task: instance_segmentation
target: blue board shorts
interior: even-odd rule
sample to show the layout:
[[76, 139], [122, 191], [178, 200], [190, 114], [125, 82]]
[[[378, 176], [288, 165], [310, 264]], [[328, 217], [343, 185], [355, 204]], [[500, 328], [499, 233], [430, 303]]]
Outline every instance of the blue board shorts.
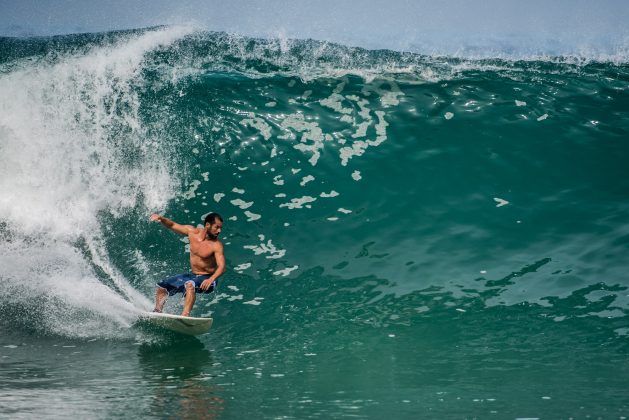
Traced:
[[216, 284], [216, 279], [206, 291], [200, 288], [201, 283], [210, 277], [210, 274], [199, 275], [191, 273], [186, 273], [184, 274], [180, 274], [166, 279], [156, 284], [167, 290], [169, 295], [172, 296], [177, 293], [183, 293], [185, 296], [185, 284], [192, 281], [195, 285], [195, 293], [210, 293], [214, 291]]

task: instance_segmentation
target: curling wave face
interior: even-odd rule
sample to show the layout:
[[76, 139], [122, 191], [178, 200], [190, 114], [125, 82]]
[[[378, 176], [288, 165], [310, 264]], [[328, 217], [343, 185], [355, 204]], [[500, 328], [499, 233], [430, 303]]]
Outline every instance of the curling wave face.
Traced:
[[[30, 238], [75, 250], [76, 261], [57, 255], [46, 269], [28, 275], [43, 280], [54, 261], [78, 273], [73, 282], [90, 291], [92, 280], [104, 285], [113, 299], [132, 308], [147, 308], [154, 281], [184, 266], [180, 247], [156, 243], [144, 221], [147, 212], [163, 210], [186, 223], [199, 224], [202, 214], [218, 209], [229, 221], [230, 260], [236, 275], [273, 279], [297, 277], [317, 268], [346, 278], [376, 277], [374, 301], [392, 295], [420, 294], [434, 287], [457, 298], [473, 297], [488, 306], [527, 303], [545, 306], [587, 287], [599, 288], [615, 298], [601, 313], [625, 314], [626, 302], [621, 292], [623, 263], [612, 258], [604, 264], [596, 256], [616, 249], [625, 232], [618, 223], [626, 205], [618, 193], [624, 186], [622, 159], [628, 151], [616, 140], [626, 132], [626, 64], [560, 57], [520, 61], [491, 58], [475, 60], [356, 48], [311, 40], [259, 39], [174, 27], [96, 35], [2, 41], [8, 57], [2, 64], [3, 111], [0, 126], [3, 158], [0, 215], [6, 233], [4, 244], [20, 267], [31, 266], [31, 246], [16, 247]], [[54, 287], [30, 291], [22, 300], [46, 296]], [[523, 291], [515, 280], [523, 272], [532, 284]], [[22, 275], [5, 270], [3, 277], [18, 285]], [[582, 221], [578, 228], [563, 221], [575, 217]], [[261, 302], [229, 294], [220, 298]], [[171, 252], [165, 256], [157, 250], [164, 245]]]

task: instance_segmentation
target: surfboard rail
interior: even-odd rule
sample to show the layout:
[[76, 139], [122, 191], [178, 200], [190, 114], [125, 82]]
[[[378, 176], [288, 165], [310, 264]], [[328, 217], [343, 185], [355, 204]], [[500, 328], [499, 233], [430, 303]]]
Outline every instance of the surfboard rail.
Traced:
[[178, 315], [164, 313], [148, 312], [143, 312], [141, 318], [149, 323], [178, 333], [195, 336], [207, 333], [210, 329], [213, 322], [213, 318], [193, 317], [189, 317]]

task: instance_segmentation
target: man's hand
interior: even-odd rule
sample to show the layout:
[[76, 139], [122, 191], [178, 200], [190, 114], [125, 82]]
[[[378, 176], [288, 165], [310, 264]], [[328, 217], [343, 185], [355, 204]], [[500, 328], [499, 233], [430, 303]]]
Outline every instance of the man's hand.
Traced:
[[161, 220], [161, 216], [157, 214], [152, 214], [150, 217], [150, 221], [156, 222], [154, 221], [160, 222]]
[[203, 290], [206, 291], [209, 289], [212, 284], [213, 284], [214, 280], [210, 279], [207, 279], [203, 281], [199, 287]]

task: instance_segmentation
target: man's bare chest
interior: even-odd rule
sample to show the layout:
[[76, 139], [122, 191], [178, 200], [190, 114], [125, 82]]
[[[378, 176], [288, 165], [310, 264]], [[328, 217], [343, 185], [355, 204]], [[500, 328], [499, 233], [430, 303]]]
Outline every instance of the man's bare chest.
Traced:
[[211, 242], [206, 241], [202, 241], [194, 237], [190, 239], [190, 251], [191, 253], [200, 257], [204, 259], [210, 258], [214, 254], [215, 248]]

